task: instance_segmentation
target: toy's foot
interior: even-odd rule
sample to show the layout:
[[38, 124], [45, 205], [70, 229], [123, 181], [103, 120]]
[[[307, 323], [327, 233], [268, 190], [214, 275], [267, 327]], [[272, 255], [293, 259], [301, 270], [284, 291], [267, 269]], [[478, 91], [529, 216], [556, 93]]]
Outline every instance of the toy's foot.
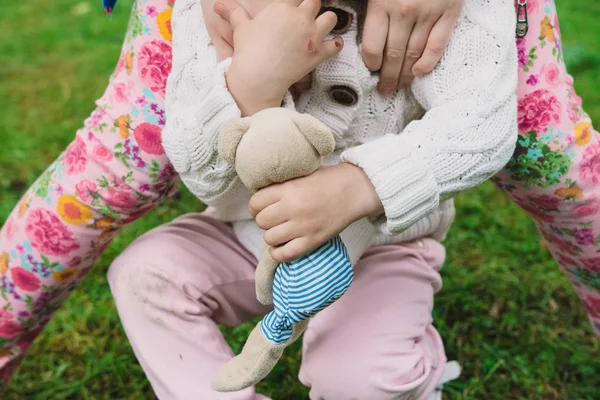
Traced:
[[272, 296], [274, 277], [278, 264], [270, 255], [268, 246], [265, 246], [255, 272], [255, 288], [257, 300], [264, 305], [269, 305], [273, 304], [273, 296]]
[[240, 354], [222, 366], [217, 372], [212, 381], [212, 386], [214, 390], [221, 392], [229, 392], [241, 390], [254, 385], [267, 376], [280, 358], [287, 344], [276, 344], [266, 339], [261, 331], [260, 324], [254, 328], [249, 337]]
[[230, 392], [242, 390], [248, 387], [255, 385], [269, 374], [280, 358], [286, 346], [295, 341], [304, 331], [307, 325], [307, 321], [294, 325], [292, 336], [286, 343], [276, 344], [266, 339], [260, 328], [260, 323], [253, 329], [240, 354], [219, 368], [212, 381], [212, 388], [217, 391], [222, 392]]

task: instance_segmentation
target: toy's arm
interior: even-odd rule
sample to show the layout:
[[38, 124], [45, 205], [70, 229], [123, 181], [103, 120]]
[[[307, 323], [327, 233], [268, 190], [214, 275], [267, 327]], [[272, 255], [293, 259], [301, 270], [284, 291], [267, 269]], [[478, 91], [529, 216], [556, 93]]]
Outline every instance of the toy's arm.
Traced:
[[[178, 0], [174, 5], [172, 21], [173, 37], [173, 64], [167, 87], [166, 104], [167, 119], [162, 138], [166, 154], [190, 191], [208, 205], [215, 205], [235, 212], [239, 210], [246, 216], [246, 205], [251, 195], [238, 178], [233, 164], [220, 157], [217, 150], [219, 132], [223, 124], [230, 120], [239, 118], [241, 113], [226, 86], [225, 73], [230, 63], [230, 59], [219, 62], [204, 23], [200, 2], [196, 0]], [[227, 215], [232, 218], [242, 217], [237, 215]]]
[[394, 233], [403, 231], [438, 207], [440, 201], [451, 197], [457, 192], [473, 187], [483, 182], [503, 167], [511, 157], [517, 138], [516, 97], [515, 92], [517, 80], [517, 56], [515, 42], [515, 14], [512, 0], [496, 0], [492, 2], [468, 0], [459, 23], [455, 29], [449, 45], [440, 63], [430, 74], [414, 80], [411, 87], [417, 99], [427, 111], [423, 118], [412, 122], [398, 135], [386, 135], [379, 139], [348, 150], [342, 155], [342, 159], [361, 167], [370, 178], [384, 206], [386, 216], [379, 221], [387, 224], [385, 230]]

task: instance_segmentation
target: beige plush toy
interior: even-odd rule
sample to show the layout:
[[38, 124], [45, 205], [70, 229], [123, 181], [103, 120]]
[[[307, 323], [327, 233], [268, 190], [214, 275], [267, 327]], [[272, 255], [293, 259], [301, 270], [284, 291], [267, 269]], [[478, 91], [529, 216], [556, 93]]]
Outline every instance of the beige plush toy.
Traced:
[[[213, 388], [221, 392], [237, 391], [256, 384], [270, 372], [281, 356], [285, 348], [302, 334], [310, 317], [342, 296], [351, 284], [353, 277], [353, 269], [345, 247], [338, 235], [308, 254], [292, 262], [279, 264], [271, 258], [266, 244], [255, 274], [257, 299], [263, 304], [274, 304], [274, 311], [268, 314], [251, 333], [241, 353], [219, 369], [212, 382]], [[252, 116], [235, 120], [224, 125], [219, 136], [218, 152], [221, 157], [234, 165], [239, 178], [252, 191], [314, 173], [321, 165], [322, 157], [332, 152], [336, 146], [332, 132], [326, 126], [314, 117], [284, 108], [270, 108], [262, 111]]]

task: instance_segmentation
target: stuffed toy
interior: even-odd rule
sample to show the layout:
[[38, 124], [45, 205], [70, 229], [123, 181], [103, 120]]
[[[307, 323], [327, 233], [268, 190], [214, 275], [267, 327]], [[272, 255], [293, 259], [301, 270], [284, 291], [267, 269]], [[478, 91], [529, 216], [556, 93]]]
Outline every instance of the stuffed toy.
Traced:
[[[222, 366], [212, 380], [213, 389], [222, 392], [237, 391], [256, 384], [270, 372], [280, 358], [285, 348], [296, 340], [305, 330], [309, 318], [341, 297], [349, 287], [355, 274], [345, 246], [340, 237], [336, 236], [316, 249], [297, 260], [287, 263], [278, 263], [272, 259], [266, 243], [255, 273], [257, 299], [264, 305], [273, 304], [274, 308], [251, 332], [240, 354]], [[254, 192], [270, 185], [309, 175], [321, 166], [322, 157], [332, 152], [335, 147], [334, 137], [328, 127], [314, 117], [285, 108], [269, 108], [249, 117], [233, 120], [223, 126], [219, 135], [218, 152], [221, 157], [235, 166], [237, 174], [243, 183]]]

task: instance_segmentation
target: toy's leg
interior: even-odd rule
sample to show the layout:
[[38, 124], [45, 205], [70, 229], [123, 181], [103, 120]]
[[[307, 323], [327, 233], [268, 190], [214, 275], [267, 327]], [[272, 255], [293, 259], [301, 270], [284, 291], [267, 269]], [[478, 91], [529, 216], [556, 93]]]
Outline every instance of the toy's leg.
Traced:
[[288, 339], [280, 343], [274, 342], [268, 339], [262, 331], [264, 320], [253, 329], [240, 354], [230, 361], [222, 366], [214, 377], [212, 383], [213, 389], [222, 392], [231, 392], [245, 389], [256, 384], [267, 376], [281, 357], [285, 348], [299, 338], [306, 328], [307, 324], [307, 320], [291, 326]]
[[264, 305], [268, 305], [273, 304], [273, 294], [272, 296], [275, 273], [278, 264], [271, 256], [269, 252], [269, 246], [265, 245], [255, 272], [255, 282], [256, 296], [259, 302]]
[[240, 354], [220, 368], [212, 381], [213, 389], [220, 391], [236, 391], [254, 385], [268, 375], [281, 356], [285, 348], [299, 338], [305, 329], [309, 318], [338, 299], [349, 287], [353, 277], [353, 271], [345, 248], [340, 238], [336, 237], [302, 258], [291, 263], [280, 264], [276, 269], [273, 286], [274, 311], [268, 314], [252, 332]]

